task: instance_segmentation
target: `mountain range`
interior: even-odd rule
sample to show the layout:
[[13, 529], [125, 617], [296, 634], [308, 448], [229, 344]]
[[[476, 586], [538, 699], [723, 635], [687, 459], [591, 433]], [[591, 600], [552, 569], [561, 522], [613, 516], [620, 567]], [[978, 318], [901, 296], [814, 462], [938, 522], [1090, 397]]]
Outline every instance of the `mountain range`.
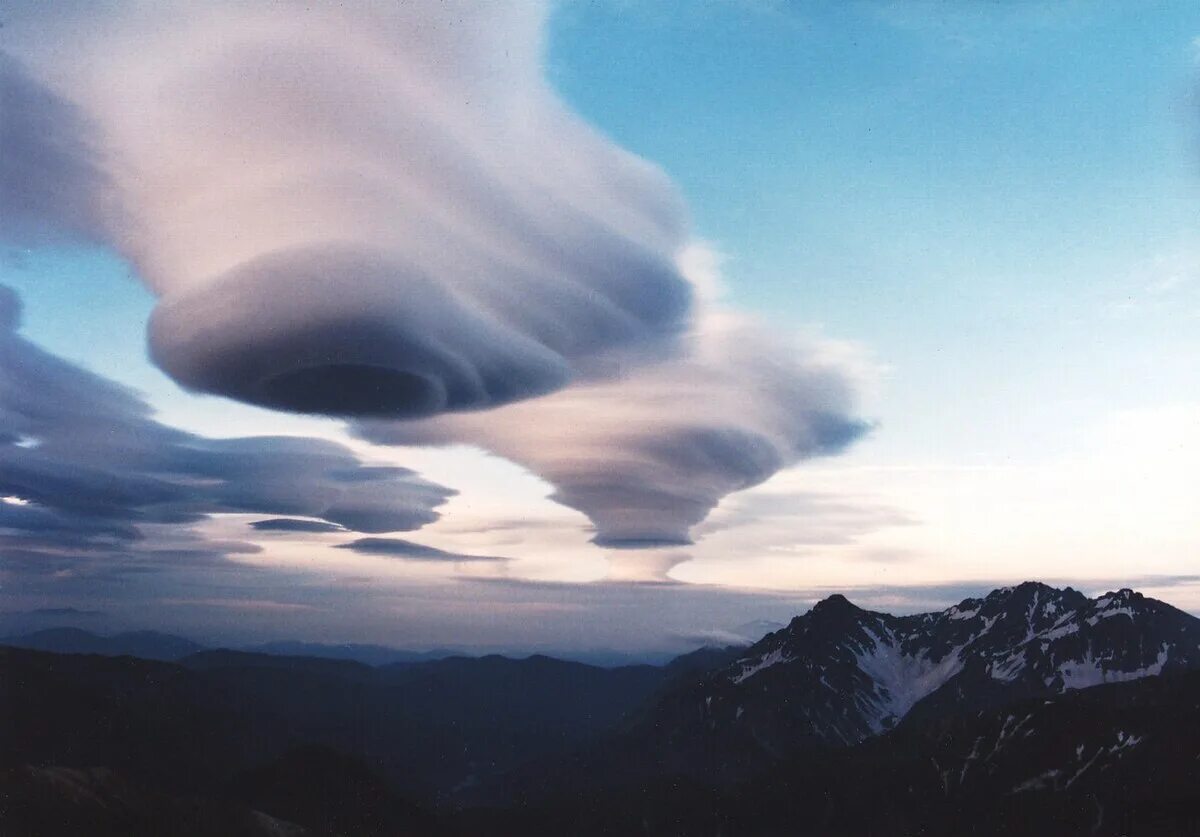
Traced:
[[189, 652], [172, 662], [0, 648], [0, 821], [5, 833], [80, 833], [79, 822], [94, 822], [93, 833], [175, 833], [402, 834], [667, 833], [690, 834], [1168, 834], [1195, 831], [1200, 785], [1200, 619], [1127, 589], [1091, 599], [1077, 591], [1027, 582], [933, 613], [903, 616], [867, 611], [833, 595], [750, 646], [700, 650], [665, 664], [603, 668], [548, 658], [454, 657], [371, 666], [352, 660], [221, 650]]
[[[209, 646], [181, 636], [148, 630], [124, 632], [106, 636], [75, 627], [55, 627], [0, 638], [0, 645], [63, 653], [98, 654], [108, 656], [127, 656], [168, 661], [175, 661], [199, 651], [221, 646]], [[273, 655], [350, 660], [373, 666], [424, 662], [454, 657], [485, 656], [476, 650], [459, 648], [438, 648], [417, 651], [375, 644], [353, 643], [327, 643], [291, 640], [278, 640], [269, 642], [239, 646], [235, 650]], [[662, 665], [671, 661], [677, 655], [659, 650], [634, 653], [601, 648], [555, 652], [542, 655], [609, 668], [640, 664]], [[767, 622], [742, 625], [729, 632], [727, 638], [731, 644], [749, 645], [764, 632], [748, 633], [761, 626], [783, 627]], [[503, 652], [508, 656], [527, 656], [529, 652]]]

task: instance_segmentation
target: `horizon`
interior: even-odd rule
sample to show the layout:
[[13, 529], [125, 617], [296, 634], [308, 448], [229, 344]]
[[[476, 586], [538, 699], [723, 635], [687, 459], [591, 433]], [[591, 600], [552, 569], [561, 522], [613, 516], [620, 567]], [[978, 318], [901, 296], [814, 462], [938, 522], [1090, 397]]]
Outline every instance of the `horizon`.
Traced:
[[[98, 626], [94, 623], [101, 614], [82, 612], [70, 614], [54, 608], [20, 614], [0, 614], [0, 639], [21, 639], [57, 631], [78, 631], [93, 637], [110, 638], [140, 633], [193, 642], [205, 650], [223, 650], [266, 653], [281, 656], [296, 656], [292, 651], [280, 650], [280, 646], [303, 646], [310, 649], [366, 649], [418, 655], [481, 657], [497, 655], [512, 659], [543, 656], [603, 667], [637, 664], [663, 665], [679, 656], [696, 651], [736, 647], [749, 648], [773, 632], [787, 627], [792, 620], [805, 615], [818, 605], [833, 599], [840, 599], [865, 612], [899, 616], [935, 614], [954, 610], [969, 601], [977, 601], [1030, 584], [1061, 592], [1077, 589], [1068, 584], [1057, 585], [1039, 581], [1027, 580], [1015, 585], [1001, 585], [943, 606], [929, 609], [889, 610], [863, 606], [851, 596], [831, 591], [784, 621], [756, 620], [734, 627], [688, 637], [676, 637], [675, 642], [660, 646], [617, 648], [599, 646], [559, 647], [550, 644], [534, 647], [501, 645], [427, 646], [411, 647], [384, 642], [374, 643], [331, 640], [307, 640], [286, 636], [224, 644], [209, 637], [176, 634], [156, 628], [134, 625]], [[1123, 587], [1110, 589], [1099, 588], [1076, 590], [1093, 601], [1127, 591], [1144, 596], [1139, 589]], [[346, 659], [353, 659], [368, 665], [376, 665], [347, 654]], [[57, 624], [45, 624], [46, 619], [65, 620]], [[1183, 610], [1196, 618], [1200, 614]]]
[[16, 3], [0, 25], [0, 425], [0, 633], [14, 636], [55, 617], [102, 635], [139, 628], [240, 646], [278, 641], [643, 655], [681, 653], [758, 620], [784, 624], [835, 591], [870, 611], [929, 613], [1034, 577], [1094, 595], [1126, 587], [1200, 616], [1195, 498], [1200, 496], [1200, 164], [1200, 8], [1180, 0], [1145, 9], [1112, 5], [666, 3], [644, 8], [613, 2], [276, 7], [271, 4]]

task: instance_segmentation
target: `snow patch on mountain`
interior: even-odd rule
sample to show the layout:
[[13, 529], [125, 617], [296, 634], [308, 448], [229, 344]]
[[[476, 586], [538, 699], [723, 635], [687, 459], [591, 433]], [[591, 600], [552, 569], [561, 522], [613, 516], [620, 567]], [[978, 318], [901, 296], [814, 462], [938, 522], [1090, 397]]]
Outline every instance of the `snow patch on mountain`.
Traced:
[[1111, 608], [1103, 609], [1098, 613], [1091, 616], [1085, 621], [1091, 626], [1096, 625], [1100, 620], [1122, 615], [1126, 615], [1132, 620], [1136, 617], [1132, 608], [1126, 607]]
[[892, 723], [901, 718], [920, 700], [939, 688], [962, 669], [961, 646], [956, 647], [938, 660], [931, 660], [924, 650], [916, 655], [904, 654], [892, 631], [885, 629], [882, 636], [864, 626], [864, 630], [872, 641], [871, 645], [856, 655], [856, 665], [876, 683], [873, 710], [866, 719], [876, 733], [889, 726], [885, 722], [891, 719]]
[[1106, 668], [1102, 659], [1094, 658], [1090, 649], [1081, 660], [1063, 662], [1058, 669], [1058, 673], [1062, 680], [1062, 690], [1080, 689], [1107, 683], [1122, 682], [1160, 675], [1169, 658], [1169, 650], [1167, 644], [1163, 643], [1154, 663], [1141, 668], [1129, 671], [1114, 670]]
[[770, 667], [783, 663], [790, 662], [793, 658], [785, 654], [782, 648], [776, 648], [751, 662], [739, 661], [743, 667], [740, 673], [731, 678], [733, 683], [740, 684], [756, 674]]
[[996, 680], [1013, 681], [1026, 666], [1025, 651], [1019, 649], [1004, 659], [991, 665], [991, 677]]

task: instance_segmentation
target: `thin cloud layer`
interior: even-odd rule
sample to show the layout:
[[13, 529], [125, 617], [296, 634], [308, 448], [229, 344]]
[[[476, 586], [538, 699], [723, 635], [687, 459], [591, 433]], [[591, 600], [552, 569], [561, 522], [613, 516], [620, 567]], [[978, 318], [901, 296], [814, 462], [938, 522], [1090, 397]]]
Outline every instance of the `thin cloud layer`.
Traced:
[[[43, 215], [69, 226], [74, 205], [58, 199], [61, 181], [85, 180], [93, 157], [77, 134], [86, 120], [111, 161], [112, 195], [128, 214], [102, 217], [108, 237], [161, 299], [149, 327], [152, 358], [184, 387], [283, 410], [340, 416], [419, 416], [489, 407], [549, 392], [610, 369], [616, 361], [663, 350], [686, 322], [691, 290], [673, 261], [687, 234], [682, 204], [660, 171], [603, 139], [567, 110], [546, 83], [541, 68], [542, 3], [469, 3], [163, 4], [128, 1], [100, 4], [15, 2], [7, 14], [0, 42], [58, 92], [25, 94], [21, 75], [6, 84], [6, 99], [18, 97], [15, 149], [29, 157], [50, 114], [63, 141], [38, 165], [5, 167], [15, 200], [46, 197]], [[63, 116], [66, 98], [83, 110], [81, 119]]]
[[6, 573], [56, 572], [69, 569], [75, 562], [154, 554], [159, 561], [202, 559], [259, 549], [253, 544], [207, 540], [188, 534], [187, 526], [223, 512], [305, 516], [328, 527], [371, 533], [414, 530], [437, 519], [437, 509], [453, 492], [402, 468], [365, 466], [345, 447], [325, 440], [291, 437], [208, 439], [155, 422], [147, 405], [130, 391], [41, 350], [17, 333], [21, 312], [16, 294], [0, 285], [0, 548], [6, 560]]
[[635, 369], [619, 380], [572, 387], [546, 397], [482, 414], [447, 416], [415, 422], [358, 421], [354, 431], [375, 443], [409, 445], [474, 444], [525, 466], [556, 486], [552, 499], [584, 513], [596, 527], [595, 543], [614, 548], [647, 548], [691, 543], [691, 532], [726, 495], [759, 484], [783, 468], [807, 458], [838, 453], [868, 430], [866, 424], [855, 416], [855, 381], [842, 360], [816, 346], [794, 346], [765, 334], [754, 323], [725, 315], [712, 315], [690, 336], [678, 358]]

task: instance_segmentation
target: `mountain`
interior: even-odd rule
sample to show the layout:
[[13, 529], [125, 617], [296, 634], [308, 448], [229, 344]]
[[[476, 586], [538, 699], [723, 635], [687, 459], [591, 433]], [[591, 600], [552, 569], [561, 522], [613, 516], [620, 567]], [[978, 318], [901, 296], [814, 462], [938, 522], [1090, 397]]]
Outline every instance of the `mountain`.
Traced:
[[1028, 698], [1052, 696], [1090, 686], [1200, 667], [1200, 619], [1126, 589], [1090, 600], [1080, 592], [1030, 582], [965, 601], [944, 611], [900, 617], [861, 609], [840, 595], [831, 596], [699, 680], [679, 684], [638, 715], [609, 755], [660, 772], [678, 771], [728, 781], [759, 772], [771, 764], [815, 748], [851, 746], [902, 724], [990, 709]]
[[96, 654], [108, 656], [131, 656], [144, 659], [172, 661], [202, 650], [204, 646], [183, 637], [152, 631], [135, 631], [103, 636], [77, 628], [50, 628], [23, 635], [0, 639], [0, 645], [71, 654]]
[[760, 619], [744, 623], [732, 629], [733, 634], [744, 639], [747, 645], [752, 644], [768, 634], [773, 633], [786, 627], [785, 624], [764, 619]]

